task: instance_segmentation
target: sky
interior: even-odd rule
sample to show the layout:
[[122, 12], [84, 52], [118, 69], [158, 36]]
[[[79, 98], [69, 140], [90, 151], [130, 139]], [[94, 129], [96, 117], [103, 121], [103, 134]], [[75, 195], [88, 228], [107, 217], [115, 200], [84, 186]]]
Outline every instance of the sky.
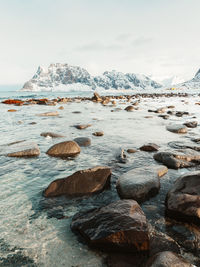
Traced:
[[192, 78], [200, 67], [200, 39], [199, 35], [200, 25], [200, 0], [87, 0], [0, 0], [0, 85], [16, 85], [21, 86], [34, 75], [39, 65], [46, 67], [52, 63], [66, 63], [85, 68], [93, 75], [101, 74], [106, 70], [115, 70], [125, 72], [139, 73], [151, 76], [159, 81], [168, 77], [176, 75], [182, 77], [186, 80]]

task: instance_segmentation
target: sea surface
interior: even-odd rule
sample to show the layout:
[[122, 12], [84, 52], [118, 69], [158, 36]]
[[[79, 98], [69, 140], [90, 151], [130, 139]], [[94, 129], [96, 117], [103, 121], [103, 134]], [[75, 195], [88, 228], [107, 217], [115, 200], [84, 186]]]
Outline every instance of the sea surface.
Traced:
[[[155, 162], [151, 153], [143, 152], [138, 152], [134, 154], [127, 154], [128, 160], [125, 164], [119, 162], [117, 157], [122, 149], [137, 148], [148, 142], [156, 143], [165, 151], [168, 147], [168, 142], [175, 141], [187, 141], [194, 137], [200, 137], [199, 128], [190, 129], [187, 134], [181, 135], [175, 134], [166, 130], [166, 126], [170, 123], [181, 123], [191, 120], [200, 120], [200, 106], [194, 104], [200, 100], [197, 92], [189, 97], [181, 97], [141, 98], [137, 109], [133, 112], [127, 112], [123, 109], [130, 104], [119, 99], [116, 106], [109, 105], [105, 106], [89, 101], [76, 101], [65, 104], [58, 104], [54, 106], [35, 105], [27, 106], [10, 106], [0, 103], [0, 145], [22, 140], [35, 141], [39, 146], [41, 153], [38, 158], [11, 158], [0, 155], [0, 266], [43, 266], [90, 267], [105, 266], [106, 254], [88, 248], [86, 244], [80, 243], [77, 237], [70, 229], [71, 218], [78, 211], [104, 205], [119, 199], [115, 186], [116, 180], [124, 173], [133, 168], [147, 166]], [[112, 188], [94, 196], [71, 199], [63, 197], [45, 199], [42, 194], [43, 190], [55, 179], [66, 177], [78, 170], [90, 168], [99, 165], [109, 165], [112, 169]], [[142, 206], [148, 220], [158, 230], [170, 235], [181, 244], [187, 239], [196, 241], [200, 235], [200, 229], [165, 220], [164, 215], [165, 206], [164, 202], [167, 191], [172, 187], [175, 180], [182, 174], [192, 170], [184, 169], [179, 170], [170, 170], [161, 180], [161, 187], [160, 194], [146, 202]], [[45, 153], [53, 144], [83, 136], [91, 138], [92, 142], [90, 147], [83, 147], [79, 156], [72, 160], [66, 160], [50, 157]], [[92, 92], [72, 92], [68, 93], [50, 92], [46, 93], [14, 92], [4, 92], [0, 91], [0, 101], [9, 98], [52, 98], [59, 97], [92, 96]], [[191, 114], [181, 118], [172, 115], [169, 120], [164, 120], [154, 113], [149, 113], [148, 110], [170, 105], [175, 105], [175, 110], [187, 111]], [[41, 137], [40, 133], [49, 131], [62, 134], [67, 137], [55, 139]], [[188, 259], [192, 261], [198, 260], [198, 255], [183, 248], [182, 253]], [[60, 117], [40, 117], [36, 115], [47, 111], [59, 111]], [[79, 124], [92, 124], [92, 126], [84, 130], [78, 130], [72, 125]], [[96, 137], [91, 134], [96, 131], [104, 131], [104, 136]], [[10, 108], [15, 108], [18, 112], [6, 112]], [[121, 108], [122, 110], [116, 112], [114, 108]], [[58, 109], [60, 105], [64, 106], [63, 110]], [[82, 113], [73, 113], [78, 110]], [[144, 118], [149, 115], [153, 117]], [[36, 124], [29, 124], [36, 121]]]

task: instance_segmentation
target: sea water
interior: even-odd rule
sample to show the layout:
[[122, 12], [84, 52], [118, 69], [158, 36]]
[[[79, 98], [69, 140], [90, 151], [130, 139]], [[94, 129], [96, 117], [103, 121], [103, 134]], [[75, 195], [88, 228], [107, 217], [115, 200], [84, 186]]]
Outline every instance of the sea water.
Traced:
[[[168, 142], [189, 140], [193, 137], [199, 137], [199, 128], [191, 129], [183, 136], [166, 131], [166, 126], [170, 123], [182, 123], [189, 120], [193, 120], [193, 115], [200, 119], [200, 107], [194, 104], [200, 100], [196, 94], [190, 97], [154, 98], [140, 99], [139, 109], [132, 112], [127, 112], [123, 109], [130, 103], [125, 103], [124, 100], [117, 100], [116, 108], [111, 105], [104, 106], [90, 101], [76, 102], [71, 102], [54, 106], [37, 105], [25, 106], [13, 106], [18, 112], [6, 112], [11, 106], [0, 104], [0, 145], [22, 140], [34, 141], [38, 144], [41, 152], [40, 156], [36, 158], [12, 158], [0, 156], [0, 266], [65, 266], [70, 267], [74, 266], [85, 267], [105, 266], [105, 253], [89, 249], [86, 244], [79, 242], [77, 236], [69, 230], [72, 216], [81, 210], [102, 206], [119, 199], [115, 186], [116, 180], [125, 172], [133, 168], [147, 166], [155, 162], [151, 153], [143, 152], [128, 155], [128, 160], [126, 164], [118, 162], [117, 157], [121, 149], [138, 148], [142, 145], [149, 142], [155, 143], [166, 151]], [[63, 197], [45, 199], [42, 194], [43, 190], [55, 179], [66, 177], [78, 170], [90, 168], [98, 165], [106, 165], [111, 167], [113, 172], [111, 184], [111, 188], [95, 196], [71, 199]], [[161, 187], [160, 194], [141, 205], [149, 222], [156, 226], [158, 230], [173, 235], [178, 239], [177, 231], [184, 233], [188, 230], [185, 226], [172, 226], [167, 229], [164, 214], [165, 207], [164, 203], [166, 194], [178, 176], [188, 171], [186, 168], [179, 170], [169, 170], [168, 174], [161, 178]], [[72, 140], [77, 137], [90, 137], [92, 142], [91, 147], [83, 147], [79, 156], [72, 160], [66, 160], [50, 157], [45, 153], [53, 144], [67, 140]], [[77, 95], [77, 93], [49, 93], [0, 92], [1, 100], [8, 98], [51, 98]], [[169, 120], [164, 120], [154, 113], [149, 113], [148, 109], [155, 109], [170, 105], [175, 105], [175, 110], [188, 111], [191, 115], [181, 118], [171, 116]], [[49, 131], [62, 134], [64, 138], [53, 139], [40, 136], [41, 132]], [[57, 110], [61, 114], [57, 117], [40, 117], [36, 114]], [[72, 126], [79, 124], [93, 124], [88, 129], [79, 130]], [[91, 134], [96, 131], [104, 131], [104, 136], [96, 137]], [[79, 96], [92, 96], [92, 92], [80, 92]], [[62, 105], [64, 110], [57, 109]], [[154, 116], [151, 118], [144, 118], [150, 115]], [[82, 113], [73, 113], [78, 110]], [[114, 110], [120, 107], [120, 111]], [[37, 124], [29, 124], [33, 122]]]

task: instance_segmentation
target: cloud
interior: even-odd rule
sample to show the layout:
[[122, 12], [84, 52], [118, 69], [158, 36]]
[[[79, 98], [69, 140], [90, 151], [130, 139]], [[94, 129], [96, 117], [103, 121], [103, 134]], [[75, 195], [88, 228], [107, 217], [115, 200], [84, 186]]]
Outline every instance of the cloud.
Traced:
[[101, 42], [93, 42], [91, 43], [85, 44], [78, 47], [75, 49], [82, 52], [83, 51], [87, 51], [85, 52], [92, 51], [106, 51], [119, 50], [123, 48], [123, 46], [118, 44], [105, 44]]
[[143, 37], [139, 37], [133, 40], [131, 44], [135, 47], [136, 46], [141, 46], [146, 45], [152, 43], [154, 39], [151, 37], [147, 37], [141, 36]]

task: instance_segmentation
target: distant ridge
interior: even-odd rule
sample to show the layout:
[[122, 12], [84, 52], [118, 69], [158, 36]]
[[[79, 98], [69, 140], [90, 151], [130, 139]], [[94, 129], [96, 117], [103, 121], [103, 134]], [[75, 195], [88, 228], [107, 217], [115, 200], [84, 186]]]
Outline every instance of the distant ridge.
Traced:
[[28, 81], [24, 85], [21, 91], [55, 91], [86, 90], [88, 91], [97, 89], [106, 90], [112, 89], [116, 90], [125, 89], [156, 89], [162, 87], [162, 85], [144, 75], [137, 74], [131, 73], [125, 73], [114, 71], [105, 71], [102, 75], [98, 76], [94, 76], [90, 75], [86, 69], [76, 66], [71, 66], [67, 64], [55, 63], [57, 64], [50, 64], [48, 68], [46, 69], [40, 66], [34, 76]]

